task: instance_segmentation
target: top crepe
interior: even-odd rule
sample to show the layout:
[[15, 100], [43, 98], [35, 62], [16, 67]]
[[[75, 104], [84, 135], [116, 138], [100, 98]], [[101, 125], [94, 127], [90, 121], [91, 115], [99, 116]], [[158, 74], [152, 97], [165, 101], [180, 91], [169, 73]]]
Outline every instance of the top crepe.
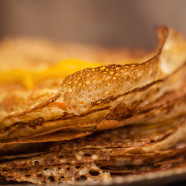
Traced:
[[[76, 124], [81, 129], [81, 125], [85, 128], [86, 123], [97, 122], [107, 118], [110, 113], [122, 103], [124, 104], [125, 109], [121, 108], [123, 112], [135, 111], [151, 104], [157, 100], [169, 91], [174, 91], [185, 86], [185, 76], [186, 40], [179, 34], [173, 30], [165, 27], [160, 27], [157, 32], [159, 44], [153, 57], [143, 63], [135, 63], [124, 65], [105, 65], [98, 67], [84, 69], [66, 77], [62, 83], [58, 90], [54, 89], [49, 89], [47, 94], [42, 98], [42, 94], [35, 97], [29, 106], [17, 112], [13, 112], [7, 115], [0, 120], [0, 138], [1, 142], [6, 142], [23, 137], [29, 137], [37, 134], [49, 132], [55, 129], [56, 131], [62, 127], [67, 129]], [[24, 94], [16, 98], [19, 103], [23, 102], [22, 97], [26, 96]], [[97, 128], [92, 131], [99, 130], [98, 126]], [[5, 104], [2, 100], [1, 105]]]

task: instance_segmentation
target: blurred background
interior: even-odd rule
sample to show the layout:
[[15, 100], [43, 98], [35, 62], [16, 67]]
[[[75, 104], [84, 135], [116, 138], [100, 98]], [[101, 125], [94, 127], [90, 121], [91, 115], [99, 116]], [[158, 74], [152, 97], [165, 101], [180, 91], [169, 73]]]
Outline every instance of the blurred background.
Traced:
[[155, 40], [154, 29], [156, 25], [162, 24], [170, 26], [186, 34], [186, 0], [0, 0], [0, 40], [5, 36], [27, 36], [47, 38], [59, 42], [94, 44], [97, 44], [109, 46], [121, 46], [137, 48], [142, 47], [147, 48], [151, 48], [155, 46]]

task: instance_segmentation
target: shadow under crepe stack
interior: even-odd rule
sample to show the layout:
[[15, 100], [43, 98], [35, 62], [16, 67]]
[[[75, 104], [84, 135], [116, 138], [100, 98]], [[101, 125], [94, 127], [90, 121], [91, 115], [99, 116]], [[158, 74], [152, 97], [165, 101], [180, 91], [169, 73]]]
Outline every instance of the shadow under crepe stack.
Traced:
[[[186, 130], [186, 40], [181, 34], [167, 27], [159, 27], [157, 31], [158, 45], [154, 52], [134, 51], [120, 49], [115, 51], [110, 49], [96, 48], [85, 48], [78, 46], [77, 51], [75, 46], [61, 46], [39, 43], [34, 48], [34, 41], [30, 40], [29, 46], [24, 47], [24, 40], [6, 40], [0, 45], [1, 61], [7, 62], [0, 73], [1, 78], [0, 83], [0, 143], [1, 157], [0, 172], [2, 183], [17, 182], [25, 182], [38, 184], [58, 182], [66, 184], [89, 183], [110, 183], [120, 177], [124, 177], [128, 175], [145, 174], [151, 172], [159, 172], [167, 170], [175, 170], [181, 167], [186, 167], [186, 144], [185, 140]], [[11, 52], [15, 61], [19, 60], [18, 66], [12, 66], [10, 56]], [[52, 59], [58, 60], [63, 59], [60, 63], [54, 63]], [[70, 71], [69, 63], [76, 67]], [[81, 60], [67, 60], [67, 58], [77, 58]], [[38, 55], [31, 51], [37, 51]], [[84, 60], [93, 61], [89, 63]]]

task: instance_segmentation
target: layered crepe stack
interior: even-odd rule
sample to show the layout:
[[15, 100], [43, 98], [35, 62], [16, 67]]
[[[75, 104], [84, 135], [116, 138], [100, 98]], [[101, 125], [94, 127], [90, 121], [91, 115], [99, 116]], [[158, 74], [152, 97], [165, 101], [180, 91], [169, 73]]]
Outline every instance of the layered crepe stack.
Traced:
[[[183, 36], [172, 29], [160, 26], [157, 30], [158, 46], [154, 52], [132, 51], [120, 49], [116, 51], [99, 48], [51, 45], [46, 42], [29, 41], [19, 40], [6, 40], [0, 46], [2, 69], [0, 73], [0, 139], [1, 161], [0, 168], [1, 182], [6, 183], [13, 181], [39, 184], [56, 182], [66, 184], [110, 182], [120, 176], [133, 175], [178, 168], [186, 166], [186, 144], [185, 140], [186, 130], [186, 40]], [[16, 63], [11, 62], [13, 57]], [[63, 60], [58, 63], [54, 62], [58, 60]]]

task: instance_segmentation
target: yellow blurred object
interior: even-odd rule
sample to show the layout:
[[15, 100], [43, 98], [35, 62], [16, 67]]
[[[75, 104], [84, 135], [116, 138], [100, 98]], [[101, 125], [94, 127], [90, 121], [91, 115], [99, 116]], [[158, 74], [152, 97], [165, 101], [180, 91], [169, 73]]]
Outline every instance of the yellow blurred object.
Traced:
[[16, 83], [14, 82], [21, 83], [25, 88], [32, 89], [33, 89], [36, 81], [42, 79], [44, 79], [48, 77], [60, 77], [64, 78], [70, 74], [88, 67], [96, 67], [102, 65], [101, 63], [97, 63], [87, 62], [82, 60], [72, 59], [66, 59], [68, 60], [63, 60], [59, 62], [55, 65], [43, 70], [34, 70], [30, 71], [21, 69], [17, 69], [6, 71], [1, 71], [0, 74], [0, 83]]

